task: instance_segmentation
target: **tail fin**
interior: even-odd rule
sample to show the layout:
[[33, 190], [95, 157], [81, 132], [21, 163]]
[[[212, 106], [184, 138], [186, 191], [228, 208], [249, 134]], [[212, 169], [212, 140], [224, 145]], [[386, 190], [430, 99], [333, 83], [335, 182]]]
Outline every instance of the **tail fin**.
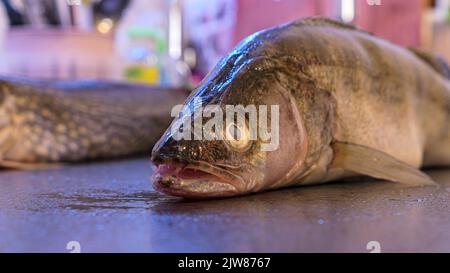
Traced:
[[450, 79], [450, 66], [444, 58], [438, 55], [419, 49], [410, 47], [409, 50], [429, 65], [437, 72], [443, 76], [448, 79]]

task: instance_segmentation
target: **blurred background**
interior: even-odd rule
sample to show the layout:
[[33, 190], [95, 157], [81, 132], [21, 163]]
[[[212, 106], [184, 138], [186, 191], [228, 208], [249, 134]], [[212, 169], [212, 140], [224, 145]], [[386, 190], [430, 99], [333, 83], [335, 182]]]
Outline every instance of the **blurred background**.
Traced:
[[102, 79], [137, 82], [173, 86], [179, 86], [197, 83], [215, 64], [222, 57], [242, 39], [253, 32], [302, 17], [319, 15], [340, 19], [357, 25], [397, 44], [420, 47], [438, 52], [450, 61], [450, 0], [166, 0], [2, 0], [0, 4], [0, 75], [48, 79]]

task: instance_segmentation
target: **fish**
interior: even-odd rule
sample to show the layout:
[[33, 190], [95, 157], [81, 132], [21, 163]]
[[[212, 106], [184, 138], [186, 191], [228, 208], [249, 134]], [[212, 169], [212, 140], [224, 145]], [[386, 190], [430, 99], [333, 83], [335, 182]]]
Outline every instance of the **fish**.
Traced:
[[150, 153], [153, 146], [171, 121], [170, 112], [172, 106], [182, 102], [189, 95], [185, 90], [110, 81], [88, 80], [63, 81], [53, 80], [38, 80], [10, 77], [0, 77], [0, 168], [29, 169], [55, 167], [65, 164], [123, 157], [133, 155]]
[[[395, 182], [409, 187], [438, 185], [420, 168], [450, 165], [450, 68], [443, 58], [423, 50], [399, 46], [352, 25], [333, 19], [312, 17], [298, 20], [258, 32], [246, 38], [216, 65], [216, 66], [194, 90], [184, 103], [185, 107], [196, 110], [195, 101], [200, 101], [201, 106], [217, 105], [223, 110], [228, 105], [279, 106], [279, 144], [276, 150], [261, 149], [268, 139], [248, 137], [250, 119], [240, 125], [230, 123], [243, 135], [236, 141], [217, 138], [213, 140], [174, 138], [174, 131], [183, 129], [176, 117], [153, 149], [151, 158], [155, 169], [152, 182], [156, 190], [169, 195], [195, 199], [236, 196], [293, 186], [309, 185], [367, 177], [371, 180]], [[227, 125], [215, 133], [227, 135]]]

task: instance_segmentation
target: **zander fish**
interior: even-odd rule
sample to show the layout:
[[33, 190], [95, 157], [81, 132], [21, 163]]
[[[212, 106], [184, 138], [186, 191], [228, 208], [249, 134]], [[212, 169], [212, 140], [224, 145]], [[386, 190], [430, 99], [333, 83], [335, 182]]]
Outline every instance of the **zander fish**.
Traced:
[[[354, 176], [366, 176], [416, 186], [435, 184], [427, 175], [420, 171], [419, 167], [450, 165], [450, 70], [447, 64], [440, 58], [420, 50], [400, 47], [350, 25], [329, 19], [308, 18], [256, 33], [246, 39], [225, 57], [193, 92], [185, 104], [191, 106], [196, 98], [201, 98], [202, 105], [279, 105], [279, 148], [270, 152], [260, 149], [265, 140], [242, 137], [237, 141], [173, 139], [173, 131], [170, 127], [153, 149], [152, 159], [157, 168], [153, 181], [155, 188], [166, 194], [190, 198], [203, 198], [239, 195], [295, 185], [306, 185], [331, 181]], [[248, 132], [248, 121], [237, 129], [242, 132]]]
[[171, 108], [185, 99], [188, 94], [179, 90], [133, 84], [93, 81], [63, 81], [29, 80], [10, 78], [0, 78], [0, 167], [25, 169], [32, 168], [47, 167], [55, 163], [76, 162], [117, 157], [149, 152], [171, 121], [170, 114]]

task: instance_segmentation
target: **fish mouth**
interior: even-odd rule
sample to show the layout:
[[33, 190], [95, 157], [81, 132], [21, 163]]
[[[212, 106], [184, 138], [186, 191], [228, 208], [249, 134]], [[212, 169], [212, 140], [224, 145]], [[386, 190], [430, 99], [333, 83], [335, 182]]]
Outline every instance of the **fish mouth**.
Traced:
[[204, 162], [199, 162], [187, 164], [169, 162], [156, 165], [156, 173], [152, 176], [153, 186], [158, 191], [168, 195], [190, 199], [204, 199], [218, 197], [228, 197], [242, 194], [243, 190], [243, 182], [240, 177], [228, 171]]

